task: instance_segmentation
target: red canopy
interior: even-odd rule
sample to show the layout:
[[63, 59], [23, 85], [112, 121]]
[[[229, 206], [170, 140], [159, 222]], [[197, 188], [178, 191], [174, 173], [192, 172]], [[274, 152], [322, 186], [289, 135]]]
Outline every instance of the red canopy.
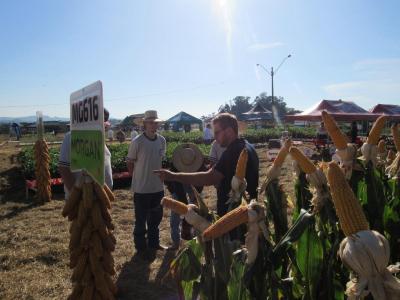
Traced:
[[377, 119], [381, 114], [373, 113], [369, 112], [352, 102], [340, 100], [323, 100], [318, 103], [311, 108], [301, 113], [294, 115], [286, 115], [286, 121], [292, 121], [296, 120], [307, 121], [318, 121], [322, 120], [321, 113], [324, 109], [325, 110], [338, 121], [373, 121]]

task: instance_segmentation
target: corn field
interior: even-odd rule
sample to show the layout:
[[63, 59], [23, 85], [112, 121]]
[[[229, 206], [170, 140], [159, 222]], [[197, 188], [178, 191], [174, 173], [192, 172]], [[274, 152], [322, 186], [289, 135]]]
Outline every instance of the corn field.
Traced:
[[[348, 143], [347, 139], [331, 116], [324, 112], [323, 118], [332, 140], [336, 147], [340, 162], [312, 162], [288, 141], [282, 148], [277, 158], [268, 171], [267, 178], [260, 188], [258, 198], [249, 200], [243, 195], [245, 181], [238, 174], [243, 172], [240, 159], [237, 166], [236, 180], [239, 184], [232, 185], [231, 211], [220, 218], [205, 205], [200, 195], [196, 194], [197, 204], [179, 208], [171, 199], [163, 201], [164, 207], [180, 214], [195, 228], [198, 236], [186, 243], [172, 263], [169, 272], [178, 284], [181, 299], [241, 299], [400, 299], [400, 281], [398, 276], [400, 255], [400, 154], [399, 126], [392, 126], [392, 134], [396, 148], [389, 151], [384, 145], [378, 145], [380, 134], [387, 120], [384, 116], [378, 119], [371, 130], [366, 143], [358, 150], [355, 145]], [[291, 219], [287, 212], [287, 200], [279, 178], [282, 163], [289, 154], [294, 159], [296, 172], [295, 191], [295, 207]]]

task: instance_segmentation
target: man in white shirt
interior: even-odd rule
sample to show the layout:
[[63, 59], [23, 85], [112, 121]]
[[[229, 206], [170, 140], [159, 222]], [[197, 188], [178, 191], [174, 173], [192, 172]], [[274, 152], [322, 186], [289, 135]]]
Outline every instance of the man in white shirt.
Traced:
[[204, 130], [203, 135], [203, 139], [206, 144], [210, 144], [212, 142], [213, 138], [213, 134], [211, 129], [211, 125], [209, 124], [207, 124]]
[[157, 133], [158, 124], [162, 121], [158, 118], [156, 110], [146, 111], [143, 121], [144, 127], [144, 132], [131, 141], [127, 157], [127, 165], [129, 173], [132, 174], [132, 190], [134, 194], [135, 225], [133, 234], [135, 247], [137, 251], [143, 253], [147, 247], [153, 250], [163, 250], [167, 248], [160, 245], [159, 234], [159, 226], [164, 212], [160, 203], [164, 195], [164, 189], [162, 180], [152, 171], [161, 168], [166, 151], [166, 139]]
[[[68, 199], [69, 194], [74, 184], [76, 179], [81, 173], [80, 171], [76, 171], [72, 172], [70, 168], [71, 132], [67, 132], [65, 136], [60, 150], [60, 155], [58, 165], [58, 170], [62, 178], [64, 183], [65, 199]], [[105, 175], [105, 182], [110, 189], [112, 189], [113, 185], [112, 171], [111, 164], [111, 154], [109, 150], [106, 145], [104, 145], [105, 148], [104, 153], [104, 159], [105, 169], [104, 167]], [[108, 110], [104, 109], [104, 120], [105, 124], [107, 123], [109, 116]]]

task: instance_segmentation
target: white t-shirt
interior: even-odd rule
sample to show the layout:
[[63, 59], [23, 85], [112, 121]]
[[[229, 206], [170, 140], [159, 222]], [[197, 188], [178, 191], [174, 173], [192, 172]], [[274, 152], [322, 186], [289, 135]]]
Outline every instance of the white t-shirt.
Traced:
[[226, 147], [223, 147], [215, 141], [214, 141], [211, 146], [210, 153], [210, 159], [214, 162], [212, 163], [217, 163], [226, 149]]
[[[61, 147], [58, 165], [65, 167], [70, 167], [70, 155], [71, 147], [70, 149], [71, 141], [71, 134], [69, 131], [65, 136]], [[111, 154], [109, 150], [105, 144], [104, 156], [105, 174], [105, 182], [110, 189], [112, 189], [113, 183], [111, 163]], [[69, 191], [64, 184], [65, 198], [68, 199]], [[76, 179], [82, 171], [74, 171], [72, 173]]]
[[132, 130], [131, 135], [131, 140], [133, 140], [137, 135], [138, 137], [138, 132], [136, 130]]
[[113, 138], [113, 130], [111, 129], [109, 129], [107, 133], [107, 137], [110, 139], [111, 138]]
[[211, 129], [207, 127], [204, 129], [203, 138], [205, 140], [211, 140], [213, 139], [213, 135]]
[[166, 142], [164, 137], [158, 134], [154, 140], [149, 139], [145, 134], [140, 134], [133, 140], [132, 140], [128, 150], [127, 161], [131, 161], [134, 163], [134, 167], [132, 179], [132, 191], [139, 193], [155, 193], [163, 191], [163, 184], [159, 177], [153, 173], [153, 170], [161, 169], [162, 165], [162, 160], [165, 156], [166, 152]]

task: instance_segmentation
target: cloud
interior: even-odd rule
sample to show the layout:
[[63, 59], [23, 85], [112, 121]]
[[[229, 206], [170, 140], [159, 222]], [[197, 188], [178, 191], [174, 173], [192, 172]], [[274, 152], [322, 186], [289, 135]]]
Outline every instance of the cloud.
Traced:
[[255, 43], [249, 46], [248, 47], [247, 49], [251, 51], [260, 51], [262, 50], [275, 48], [283, 46], [284, 44], [280, 42], [274, 42], [270, 43]]
[[400, 65], [400, 58], [382, 58], [380, 59], [367, 59], [358, 61], [354, 63], [354, 69], [357, 70], [369, 69], [384, 68], [390, 68], [394, 67], [398, 68]]

